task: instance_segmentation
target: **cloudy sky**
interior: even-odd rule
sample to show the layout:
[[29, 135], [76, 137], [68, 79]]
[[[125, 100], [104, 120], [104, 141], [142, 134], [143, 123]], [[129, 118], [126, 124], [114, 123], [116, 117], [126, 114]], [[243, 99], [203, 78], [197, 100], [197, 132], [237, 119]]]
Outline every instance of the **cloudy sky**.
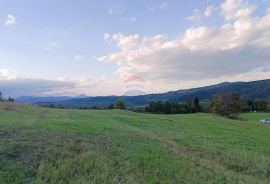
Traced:
[[77, 95], [82, 93], [93, 96], [108, 95], [121, 95], [125, 93], [125, 81], [131, 77], [145, 79], [145, 93], [155, 93], [214, 84], [227, 81], [249, 81], [270, 78], [270, 0], [191, 0], [187, 1], [165, 0], [138, 0], [134, 1], [116, 0], [56, 0], [0, 0], [0, 89], [6, 96], [17, 96], [26, 95], [41, 96], [64, 95]]

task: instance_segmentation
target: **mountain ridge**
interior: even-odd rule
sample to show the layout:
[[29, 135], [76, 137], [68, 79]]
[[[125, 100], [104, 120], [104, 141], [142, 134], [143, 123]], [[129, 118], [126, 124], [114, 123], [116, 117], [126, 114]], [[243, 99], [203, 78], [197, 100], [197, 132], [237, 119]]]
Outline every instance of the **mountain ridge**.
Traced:
[[80, 106], [99, 106], [104, 107], [112, 103], [114, 103], [120, 98], [124, 100], [128, 106], [143, 106], [147, 104], [152, 101], [157, 101], [159, 100], [164, 101], [168, 101], [183, 102], [189, 97], [197, 97], [202, 101], [209, 101], [216, 95], [222, 93], [231, 93], [233, 92], [239, 94], [242, 98], [259, 99], [270, 99], [270, 78], [265, 80], [254, 81], [248, 82], [225, 82], [218, 84], [201, 87], [165, 92], [167, 93], [150, 94], [135, 96], [118, 96], [114, 95], [108, 96], [97, 96], [77, 98], [75, 97], [63, 97], [68, 99], [60, 100], [56, 98], [50, 101], [46, 101], [45, 97], [43, 101], [36, 101], [31, 103], [41, 105], [56, 104], [60, 104], [68, 108], [76, 108]]

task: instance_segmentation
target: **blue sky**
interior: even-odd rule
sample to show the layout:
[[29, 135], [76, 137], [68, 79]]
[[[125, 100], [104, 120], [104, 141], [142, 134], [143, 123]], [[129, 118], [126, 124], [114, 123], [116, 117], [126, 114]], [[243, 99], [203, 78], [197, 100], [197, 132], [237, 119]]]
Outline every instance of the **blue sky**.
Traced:
[[[95, 1], [83, 0], [70, 1], [64, 0], [23, 0], [0, 0], [0, 88], [6, 95], [17, 96], [30, 94], [36, 96], [59, 95], [76, 95], [82, 93], [89, 95], [120, 95], [125, 93], [125, 80], [133, 75], [145, 79], [146, 93], [153, 93], [199, 86], [226, 81], [249, 80], [255, 80], [269, 78], [269, 39], [269, 12], [270, 2], [266, 0], [257, 1], [237, 0], [204, 0], [178, 1], [140, 0], [136, 1], [104, 0]], [[25, 90], [20, 90], [21, 85], [26, 86]], [[40, 83], [44, 85], [36, 85]]]

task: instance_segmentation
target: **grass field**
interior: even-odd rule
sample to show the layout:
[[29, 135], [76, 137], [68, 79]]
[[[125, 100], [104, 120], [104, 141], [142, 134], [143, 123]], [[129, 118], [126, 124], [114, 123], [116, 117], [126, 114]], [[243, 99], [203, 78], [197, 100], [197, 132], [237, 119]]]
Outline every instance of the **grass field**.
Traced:
[[162, 115], [138, 114], [131, 112], [116, 110], [90, 111], [46, 109], [30, 106], [26, 106], [6, 111], [0, 110], [0, 183], [53, 183], [57, 184], [76, 183], [158, 183], [203, 183], [241, 183], [245, 184], [252, 183], [270, 183], [270, 126], [260, 124], [258, 120], [262, 117], [269, 117], [270, 114], [255, 113], [242, 115], [242, 120], [231, 120], [214, 116], [210, 114]]

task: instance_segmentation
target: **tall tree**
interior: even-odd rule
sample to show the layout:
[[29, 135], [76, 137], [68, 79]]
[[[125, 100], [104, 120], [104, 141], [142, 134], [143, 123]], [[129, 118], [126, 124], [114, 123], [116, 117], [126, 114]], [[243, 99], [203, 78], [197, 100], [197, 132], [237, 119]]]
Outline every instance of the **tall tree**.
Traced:
[[250, 100], [247, 100], [247, 104], [249, 108], [249, 111], [252, 112], [253, 110], [253, 105], [254, 105], [252, 100], [248, 99]]
[[229, 112], [231, 117], [236, 118], [241, 111], [240, 95], [239, 97], [239, 95], [235, 93], [231, 93], [229, 96], [228, 104]]

